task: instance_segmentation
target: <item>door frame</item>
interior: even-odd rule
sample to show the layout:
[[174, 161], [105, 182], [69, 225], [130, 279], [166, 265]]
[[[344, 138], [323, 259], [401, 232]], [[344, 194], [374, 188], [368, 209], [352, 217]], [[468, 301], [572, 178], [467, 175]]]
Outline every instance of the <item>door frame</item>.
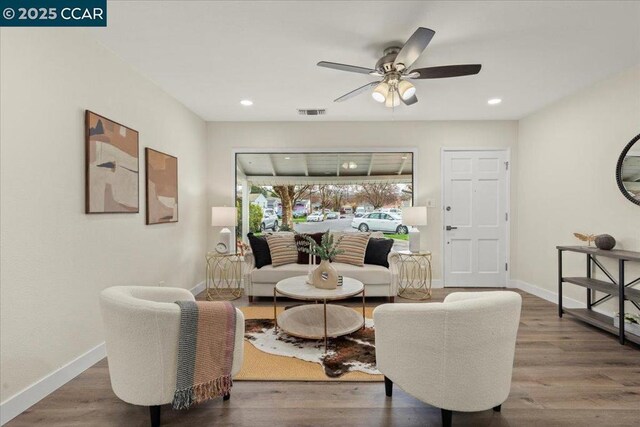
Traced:
[[445, 229], [445, 222], [444, 218], [445, 214], [445, 193], [444, 189], [445, 183], [445, 153], [449, 152], [470, 151], [497, 151], [504, 152], [508, 166], [506, 172], [506, 212], [508, 219], [506, 222], [506, 232], [505, 236], [506, 242], [506, 261], [507, 267], [505, 288], [509, 288], [511, 281], [511, 271], [512, 269], [510, 253], [511, 244], [510, 240], [511, 234], [511, 222], [512, 218], [511, 211], [511, 175], [512, 167], [510, 147], [441, 147], [441, 160], [440, 164], [441, 170], [441, 184], [440, 189], [441, 195], [440, 208], [441, 228], [441, 272], [443, 289], [447, 287], [445, 279], [445, 246], [446, 242]]

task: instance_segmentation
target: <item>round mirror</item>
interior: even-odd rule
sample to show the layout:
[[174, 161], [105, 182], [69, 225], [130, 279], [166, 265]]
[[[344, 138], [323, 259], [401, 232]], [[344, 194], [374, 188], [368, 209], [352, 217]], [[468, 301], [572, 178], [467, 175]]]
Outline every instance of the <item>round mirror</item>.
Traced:
[[618, 185], [624, 196], [634, 203], [640, 205], [640, 133], [629, 142], [623, 151], [617, 163], [616, 176]]

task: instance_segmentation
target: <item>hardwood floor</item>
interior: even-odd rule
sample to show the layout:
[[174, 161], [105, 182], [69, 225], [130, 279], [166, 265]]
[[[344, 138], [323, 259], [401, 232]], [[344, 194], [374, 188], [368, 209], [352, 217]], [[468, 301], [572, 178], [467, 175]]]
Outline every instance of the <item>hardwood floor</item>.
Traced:
[[[558, 319], [556, 305], [522, 292], [524, 302], [517, 344], [511, 393], [499, 414], [490, 410], [478, 413], [454, 413], [453, 426], [637, 426], [640, 419], [640, 348], [632, 345], [620, 346], [614, 336], [567, 317]], [[440, 425], [440, 411], [413, 398], [395, 386], [393, 398], [385, 398], [384, 383], [238, 382], [234, 384], [231, 401], [223, 402], [221, 398], [186, 411], [172, 411], [168, 405], [162, 408], [162, 426], [170, 426], [413, 426]], [[103, 360], [7, 424], [7, 427], [42, 425], [52, 426], [149, 426], [148, 408], [129, 405], [119, 400], [111, 391], [106, 360]], [[433, 301], [441, 301], [452, 289], [435, 289]], [[368, 305], [383, 303], [382, 299], [369, 299]], [[256, 305], [270, 305], [269, 299], [261, 299]], [[244, 298], [235, 302], [240, 306], [249, 304]], [[396, 303], [409, 302], [396, 297]]]

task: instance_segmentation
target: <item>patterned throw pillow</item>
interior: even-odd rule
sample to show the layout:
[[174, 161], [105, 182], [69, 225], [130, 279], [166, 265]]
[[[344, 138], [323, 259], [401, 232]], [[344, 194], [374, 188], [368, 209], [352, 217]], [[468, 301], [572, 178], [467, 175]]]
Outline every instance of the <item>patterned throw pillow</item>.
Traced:
[[298, 251], [293, 233], [277, 233], [275, 234], [270, 234], [266, 235], [267, 242], [269, 246], [273, 268], [282, 265], [296, 263], [298, 258]]
[[351, 264], [357, 266], [363, 266], [364, 262], [365, 254], [370, 235], [367, 233], [356, 232], [352, 233], [344, 233], [337, 247], [345, 252], [336, 256], [333, 261], [336, 262]]

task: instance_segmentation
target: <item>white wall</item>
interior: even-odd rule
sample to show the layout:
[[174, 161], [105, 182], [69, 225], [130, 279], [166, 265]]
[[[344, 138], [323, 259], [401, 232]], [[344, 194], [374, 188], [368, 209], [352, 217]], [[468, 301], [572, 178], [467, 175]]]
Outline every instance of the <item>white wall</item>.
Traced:
[[[519, 166], [518, 171], [518, 278], [530, 284], [555, 292], [557, 288], [557, 260], [556, 245], [579, 245], [584, 244], [572, 236], [573, 232], [601, 234], [609, 233], [619, 241], [617, 248], [640, 251], [640, 207], [626, 200], [617, 187], [615, 179], [616, 163], [622, 150], [629, 141], [640, 132], [640, 67], [635, 67], [561, 100], [520, 121], [518, 147]], [[566, 253], [565, 276], [585, 276], [585, 256]], [[568, 284], [566, 294], [581, 301], [586, 301], [585, 290]], [[640, 268], [629, 269], [628, 280], [638, 277]], [[610, 270], [617, 271], [617, 267], [608, 263]], [[610, 304], [607, 311], [618, 310]]]
[[[0, 399], [4, 404], [11, 396], [102, 342], [103, 334], [98, 302], [99, 292], [107, 286], [133, 284], [156, 285], [161, 281], [189, 289], [203, 280], [208, 208], [205, 191], [206, 169], [206, 125], [202, 120], [78, 29], [4, 29], [0, 31], [1, 173], [1, 305], [2, 321], [0, 335], [1, 376]], [[140, 214], [85, 215], [84, 210], [84, 109], [89, 109], [138, 130], [140, 135]], [[179, 223], [147, 226], [144, 217], [144, 151], [147, 146], [175, 155], [179, 160]]]
[[[417, 183], [416, 204], [423, 205], [429, 199], [436, 200], [436, 207], [429, 209], [429, 225], [421, 232], [422, 248], [433, 251], [433, 271], [435, 280], [441, 278], [441, 232], [442, 228], [440, 198], [441, 176], [441, 147], [507, 147], [515, 150], [517, 137], [517, 121], [470, 121], [390, 122], [323, 122], [319, 123], [299, 122], [208, 122], [209, 160], [209, 202], [212, 206], [233, 204], [234, 166], [232, 150], [294, 148], [326, 149], [414, 148], [418, 150], [416, 159]], [[512, 176], [512, 206], [516, 197], [515, 176]], [[515, 242], [516, 229], [515, 221], [511, 222], [512, 238]], [[214, 241], [215, 230], [210, 230], [210, 241]], [[511, 257], [515, 255], [516, 248], [512, 247]], [[511, 217], [517, 217], [514, 209]], [[516, 160], [514, 154], [511, 161]]]

